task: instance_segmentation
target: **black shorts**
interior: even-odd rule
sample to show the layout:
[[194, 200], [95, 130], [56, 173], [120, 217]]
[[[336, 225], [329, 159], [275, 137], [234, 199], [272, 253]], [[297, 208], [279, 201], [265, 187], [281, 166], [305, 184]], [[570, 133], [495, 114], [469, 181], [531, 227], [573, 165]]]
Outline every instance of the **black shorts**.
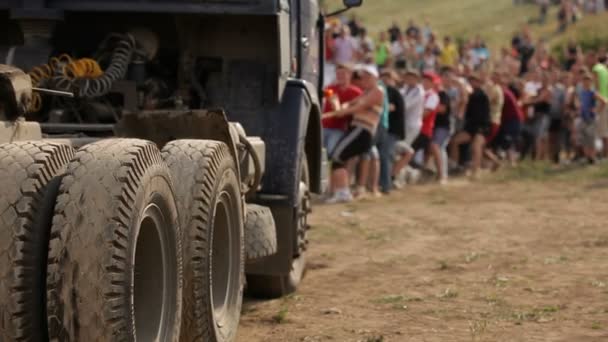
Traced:
[[331, 154], [332, 166], [334, 169], [343, 168], [348, 161], [353, 158], [359, 156], [368, 152], [373, 145], [373, 136], [369, 131], [361, 127], [353, 126], [348, 131], [339, 141]]
[[471, 137], [473, 137], [478, 134], [483, 135], [484, 137], [488, 136], [491, 132], [491, 127], [487, 125], [482, 125], [468, 124], [464, 126], [464, 131], [468, 133]]
[[431, 142], [431, 138], [421, 133], [420, 133], [413, 143], [412, 142], [412, 147], [416, 152], [421, 150], [425, 150], [430, 146]]
[[554, 118], [552, 119], [551, 119], [549, 127], [549, 132], [553, 133], [557, 133], [561, 131], [563, 126], [562, 123], [562, 119], [560, 118]]

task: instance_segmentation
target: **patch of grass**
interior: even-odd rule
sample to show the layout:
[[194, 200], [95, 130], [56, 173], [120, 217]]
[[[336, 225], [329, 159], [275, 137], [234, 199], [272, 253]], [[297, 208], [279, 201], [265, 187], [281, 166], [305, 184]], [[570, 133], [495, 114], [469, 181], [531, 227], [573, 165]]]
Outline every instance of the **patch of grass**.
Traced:
[[496, 294], [491, 294], [493, 295], [486, 296], [484, 299], [489, 306], [498, 307], [504, 307], [508, 306], [507, 302]]
[[548, 257], [544, 259], [544, 264], [547, 265], [562, 264], [566, 263], [569, 259], [565, 256], [561, 255], [557, 257]]
[[442, 260], [440, 261], [439, 262], [439, 270], [444, 271], [444, 270], [448, 270], [450, 267], [447, 261], [443, 260]]
[[468, 264], [472, 263], [478, 260], [482, 255], [482, 253], [475, 252], [471, 252], [467, 254], [466, 254], [464, 258], [465, 262]]
[[[506, 182], [517, 181], [534, 181], [538, 182], [555, 181], [554, 180], [573, 183], [587, 182], [591, 180], [602, 179], [608, 178], [608, 169], [605, 165], [593, 166], [582, 166], [574, 164], [568, 165], [554, 165], [548, 162], [543, 162], [525, 161], [520, 163], [517, 167], [504, 169], [487, 179], [490, 181]], [[576, 198], [579, 194], [574, 194]]]
[[404, 303], [421, 302], [423, 299], [419, 297], [410, 297], [402, 295], [389, 295], [382, 297], [378, 298], [371, 301], [372, 303], [381, 305], [392, 304], [392, 308], [404, 309], [405, 305], [403, 305]]
[[374, 232], [366, 235], [366, 240], [371, 241], [377, 241], [384, 242], [389, 240], [386, 233], [380, 232]]
[[520, 324], [523, 322], [535, 322], [540, 323], [547, 322], [553, 320], [552, 315], [565, 308], [565, 306], [557, 305], [547, 305], [549, 306], [537, 307], [530, 310], [523, 311], [513, 312], [511, 317], [515, 322], [516, 324]]
[[388, 295], [381, 298], [373, 300], [374, 303], [379, 304], [389, 304], [400, 303], [404, 301], [405, 301], [406, 297], [402, 295]]
[[431, 200], [430, 204], [433, 205], [446, 205], [448, 204], [448, 200], [444, 198], [438, 198], [440, 199], [435, 199]]
[[438, 298], [443, 299], [452, 299], [458, 297], [458, 295], [459, 295], [457, 291], [450, 288], [447, 288], [444, 292], [437, 295]]
[[591, 328], [591, 329], [598, 330], [602, 329], [602, 325], [600, 324], [601, 323], [596, 321], [592, 323]]
[[276, 314], [272, 316], [272, 319], [274, 323], [278, 324], [282, 324], [287, 322], [287, 316], [289, 312], [289, 310], [287, 306], [283, 306]]
[[383, 342], [385, 341], [384, 337], [380, 335], [381, 336], [374, 336], [368, 337], [363, 341], [368, 342]]
[[423, 300], [422, 298], [416, 297], [410, 297], [403, 295], [388, 295], [371, 301], [373, 302], [371, 303], [380, 304], [394, 304], [394, 305], [411, 302], [419, 302]]
[[473, 321], [469, 321], [469, 329], [471, 336], [471, 341], [473, 342], [480, 341], [484, 338], [483, 337], [487, 331], [488, 325], [488, 321], [486, 320], [477, 320]]

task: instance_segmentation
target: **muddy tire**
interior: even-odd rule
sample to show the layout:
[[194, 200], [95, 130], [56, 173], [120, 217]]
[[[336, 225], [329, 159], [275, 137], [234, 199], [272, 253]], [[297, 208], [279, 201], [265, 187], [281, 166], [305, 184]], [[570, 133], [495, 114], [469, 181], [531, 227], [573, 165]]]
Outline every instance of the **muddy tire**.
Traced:
[[[309, 228], [307, 221], [308, 214], [311, 212], [311, 197], [309, 189], [310, 179], [308, 165], [305, 155], [301, 162], [298, 206], [294, 210], [294, 214], [295, 220], [294, 224], [296, 237], [294, 243], [294, 255], [292, 258], [290, 272], [283, 275], [247, 275], [247, 292], [254, 297], [271, 299], [278, 298], [288, 295], [296, 291], [304, 276], [306, 269], [307, 232]], [[275, 229], [282, 229], [278, 227]]]
[[47, 334], [45, 292], [47, 255], [50, 229], [60, 178], [74, 153], [72, 148], [65, 145], [37, 141], [0, 144], [0, 336], [0, 341], [41, 341], [48, 340]]
[[47, 310], [50, 340], [62, 341], [178, 341], [181, 322], [182, 281], [178, 215], [169, 172], [156, 146], [152, 142], [130, 139], [110, 139], [83, 146], [74, 156], [61, 183], [52, 225], [47, 274]]
[[252, 261], [272, 255], [276, 253], [278, 248], [277, 244], [276, 227], [270, 208], [258, 205], [248, 204], [245, 225], [245, 242], [246, 258], [248, 262]]
[[244, 248], [243, 211], [237, 169], [226, 144], [215, 141], [193, 140], [180, 140], [169, 143], [163, 150], [163, 157], [167, 163], [176, 182], [176, 193], [180, 199], [179, 205], [180, 219], [183, 230], [182, 240], [184, 247], [184, 294], [182, 331], [181, 342], [199, 341], [222, 342], [235, 340], [241, 312], [244, 280]]

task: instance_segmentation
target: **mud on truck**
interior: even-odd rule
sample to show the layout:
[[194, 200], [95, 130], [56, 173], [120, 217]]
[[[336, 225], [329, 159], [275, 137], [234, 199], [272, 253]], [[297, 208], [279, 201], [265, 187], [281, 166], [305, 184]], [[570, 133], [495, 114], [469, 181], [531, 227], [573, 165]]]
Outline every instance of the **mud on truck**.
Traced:
[[[234, 341], [238, 326], [244, 290], [258, 297], [275, 298], [295, 291], [305, 271], [310, 193], [320, 193], [325, 185], [319, 89], [322, 84], [324, 16], [314, 0], [0, 0], [0, 341]], [[345, 9], [361, 5], [361, 1], [344, 1]]]

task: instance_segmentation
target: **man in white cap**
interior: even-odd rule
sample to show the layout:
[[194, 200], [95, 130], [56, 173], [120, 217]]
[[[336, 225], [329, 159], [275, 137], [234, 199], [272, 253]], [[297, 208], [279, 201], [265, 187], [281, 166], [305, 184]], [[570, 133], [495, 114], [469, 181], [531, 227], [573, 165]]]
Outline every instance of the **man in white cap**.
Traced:
[[351, 102], [347, 103], [339, 110], [328, 115], [338, 117], [351, 116], [352, 120], [350, 128], [343, 138], [338, 143], [331, 154], [332, 166], [332, 188], [336, 189], [332, 198], [328, 199], [327, 203], [340, 203], [353, 201], [349, 186], [349, 177], [346, 165], [350, 159], [366, 153], [373, 145], [373, 141], [384, 107], [384, 91], [378, 83], [379, 74], [375, 65], [361, 65], [357, 67], [360, 77], [360, 84], [364, 91], [363, 95]]

